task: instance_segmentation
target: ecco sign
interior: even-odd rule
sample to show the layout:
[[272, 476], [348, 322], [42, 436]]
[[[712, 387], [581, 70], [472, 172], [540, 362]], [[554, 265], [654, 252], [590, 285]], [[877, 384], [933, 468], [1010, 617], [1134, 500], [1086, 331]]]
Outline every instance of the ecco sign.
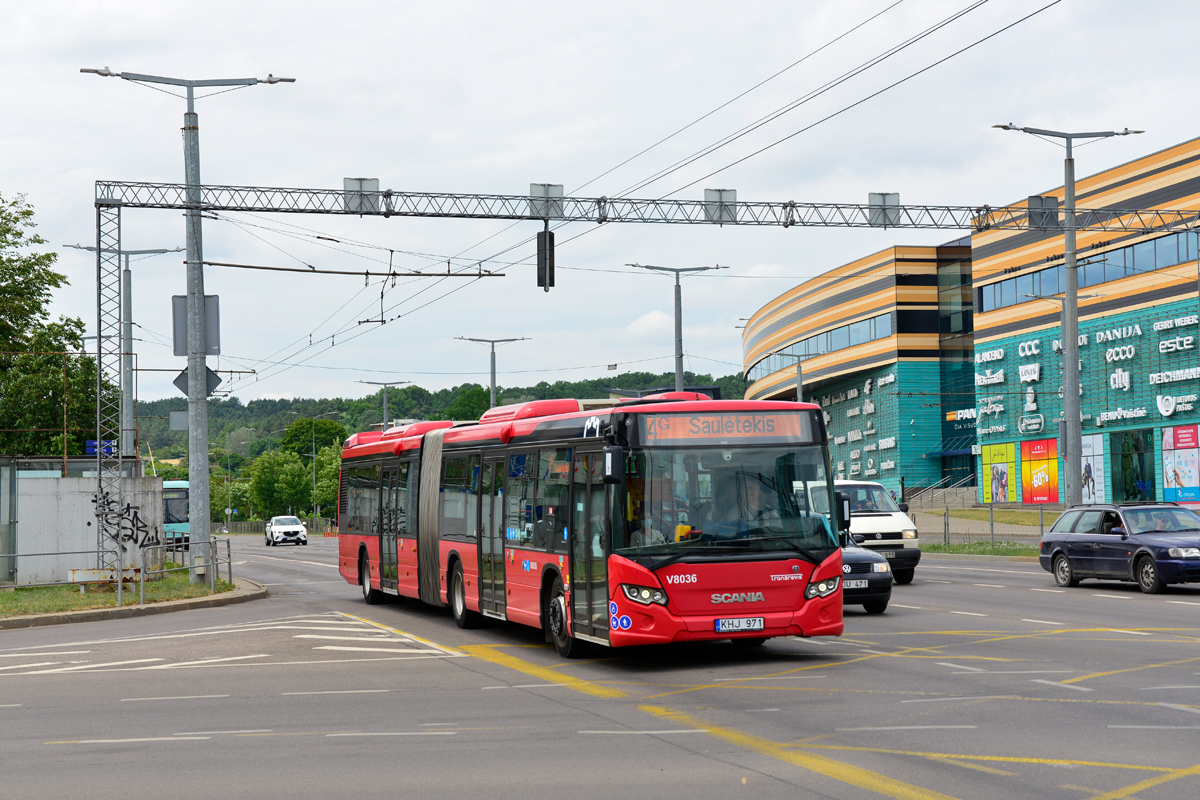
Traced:
[[[1107, 349], [1105, 357], [1107, 362], [1112, 362], [1131, 359], [1135, 357], [1137, 348], [1133, 345], [1124, 345]], [[1162, 345], [1167, 342], [1160, 342], [1160, 352], [1167, 352], [1162, 350]]]

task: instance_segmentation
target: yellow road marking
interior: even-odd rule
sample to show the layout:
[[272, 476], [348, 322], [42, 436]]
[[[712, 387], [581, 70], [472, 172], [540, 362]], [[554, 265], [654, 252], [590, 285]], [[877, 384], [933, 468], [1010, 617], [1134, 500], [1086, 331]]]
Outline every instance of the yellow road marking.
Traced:
[[899, 800], [953, 800], [950, 796], [900, 781], [879, 773], [814, 754], [793, 750], [780, 743], [734, 729], [716, 726], [707, 721], [669, 708], [643, 705], [639, 709], [659, 718], [666, 719], [689, 728], [706, 728], [709, 735], [736, 746], [774, 758], [851, 785]]
[[1090, 679], [1095, 678], [1127, 673], [1142, 670], [1176, 665], [1200, 661], [1200, 657], [1192, 658], [1143, 666], [1110, 671], [1093, 673], [1061, 681], [1060, 683], [1067, 684], [1071, 684]]
[[931, 757], [931, 760], [939, 762], [1001, 776], [1014, 776], [1018, 773], [969, 763], [955, 759], [939, 757]]
[[1200, 775], [1200, 765], [1195, 765], [1189, 768], [1171, 771], [1164, 774], [1147, 779], [1122, 789], [1095, 795], [1089, 800], [1115, 800], [1132, 796], [1140, 791], [1191, 775]]
[[343, 612], [337, 612], [341, 616], [366, 624], [391, 633], [411, 638], [413, 640], [422, 643], [451, 655], [463, 655], [453, 649], [433, 642], [415, 635], [377, 622]]
[[598, 685], [589, 681], [564, 675], [551, 668], [540, 666], [500, 651], [493, 645], [472, 645], [459, 648], [468, 655], [533, 676], [550, 683], [560, 684], [592, 696], [606, 698], [626, 697], [625, 693], [618, 690]]
[[968, 761], [981, 761], [1005, 763], [1024, 763], [1028, 764], [1085, 766], [1170, 773], [1176, 771], [1170, 768], [1142, 765], [1062, 759], [1002, 756], [992, 756], [900, 750], [857, 746], [825, 745], [812, 744], [801, 742], [789, 746], [809, 749], [838, 750], [914, 756], [926, 758], [947, 758]]

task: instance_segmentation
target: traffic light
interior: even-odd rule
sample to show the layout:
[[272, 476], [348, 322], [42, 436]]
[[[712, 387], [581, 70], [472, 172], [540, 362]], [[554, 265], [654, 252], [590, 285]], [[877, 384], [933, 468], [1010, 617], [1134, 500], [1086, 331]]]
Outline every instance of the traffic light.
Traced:
[[537, 285], [547, 291], [554, 286], [554, 232], [547, 230], [537, 232]]

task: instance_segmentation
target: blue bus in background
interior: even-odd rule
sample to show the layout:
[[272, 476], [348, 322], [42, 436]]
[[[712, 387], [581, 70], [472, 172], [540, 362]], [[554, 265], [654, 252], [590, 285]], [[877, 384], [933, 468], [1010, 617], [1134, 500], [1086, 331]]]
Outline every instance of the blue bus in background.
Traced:
[[189, 542], [189, 481], [163, 481], [163, 497], [164, 509], [163, 522], [164, 544]]

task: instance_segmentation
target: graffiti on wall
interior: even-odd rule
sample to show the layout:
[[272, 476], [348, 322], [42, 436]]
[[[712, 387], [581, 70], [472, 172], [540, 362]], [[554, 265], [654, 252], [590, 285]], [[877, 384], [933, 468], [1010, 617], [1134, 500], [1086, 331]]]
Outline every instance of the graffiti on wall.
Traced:
[[140, 515], [140, 506], [127, 503], [122, 508], [119, 502], [109, 493], [93, 495], [92, 501], [96, 508], [96, 516], [108, 537], [117, 542], [123, 552], [127, 550], [126, 543], [131, 543], [139, 548], [162, 544], [158, 526], [150, 527]]

